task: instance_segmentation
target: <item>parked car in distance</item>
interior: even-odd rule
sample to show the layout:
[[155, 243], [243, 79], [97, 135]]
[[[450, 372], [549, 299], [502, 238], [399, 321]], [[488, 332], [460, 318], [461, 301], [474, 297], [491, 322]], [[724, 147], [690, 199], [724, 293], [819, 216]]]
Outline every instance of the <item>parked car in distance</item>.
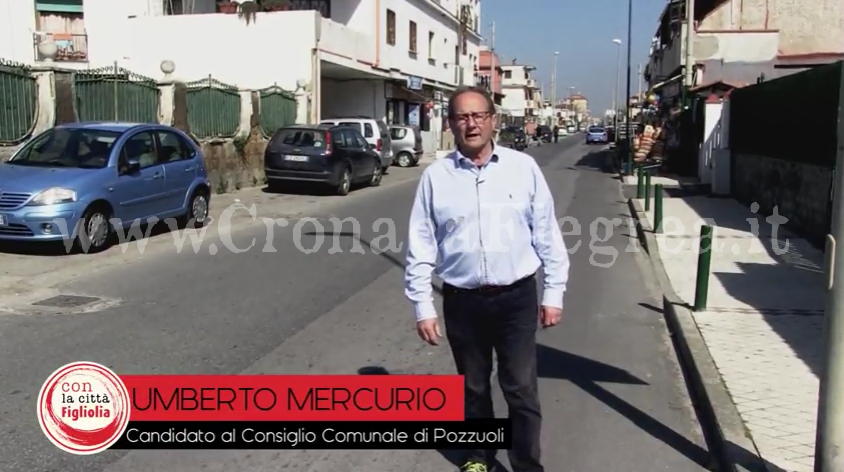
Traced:
[[337, 126], [346, 126], [354, 129], [363, 136], [373, 149], [381, 155], [383, 172], [393, 164], [394, 156], [389, 129], [383, 121], [367, 117], [350, 117], [346, 118], [334, 118], [321, 120], [321, 123]]
[[527, 142], [525, 133], [523, 131], [510, 129], [504, 129], [499, 132], [497, 144], [517, 150], [521, 151], [527, 148]]
[[586, 144], [605, 144], [609, 143], [608, 135], [606, 129], [602, 127], [597, 126], [593, 126], [588, 129], [586, 135]]
[[423, 153], [422, 138], [421, 131], [417, 126], [401, 125], [390, 125], [389, 129], [391, 141], [391, 145], [394, 156], [394, 164], [400, 167], [411, 167], [417, 165]]
[[0, 240], [33, 241], [72, 241], [77, 249], [89, 253], [104, 250], [113, 243], [117, 224], [123, 231], [135, 224], [144, 224], [154, 217], [160, 219], [179, 218], [183, 224], [204, 225], [207, 220], [211, 194], [211, 186], [199, 144], [181, 131], [165, 125], [101, 122], [64, 124], [45, 131], [24, 144], [9, 160], [0, 165]]
[[277, 190], [283, 183], [295, 182], [329, 186], [336, 194], [344, 196], [348, 194], [353, 184], [366, 182], [371, 186], [379, 186], [383, 175], [382, 157], [353, 126], [334, 126], [329, 124], [295, 125], [279, 128], [270, 139], [266, 147], [264, 159], [265, 172], [270, 190]]

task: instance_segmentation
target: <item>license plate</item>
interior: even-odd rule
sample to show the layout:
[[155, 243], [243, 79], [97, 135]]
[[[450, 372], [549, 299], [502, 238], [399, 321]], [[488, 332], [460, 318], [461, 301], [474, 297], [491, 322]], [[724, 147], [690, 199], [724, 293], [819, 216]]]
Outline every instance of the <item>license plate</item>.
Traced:
[[307, 162], [308, 160], [308, 156], [294, 155], [285, 155], [285, 160], [289, 161], [298, 162]]
[[7, 221], [5, 215], [0, 215], [0, 226], [5, 226], [7, 225]]

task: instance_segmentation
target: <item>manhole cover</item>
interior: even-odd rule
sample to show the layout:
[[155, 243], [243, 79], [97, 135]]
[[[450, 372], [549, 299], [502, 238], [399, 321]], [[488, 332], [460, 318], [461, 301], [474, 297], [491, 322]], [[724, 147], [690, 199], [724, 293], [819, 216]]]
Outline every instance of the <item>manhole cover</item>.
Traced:
[[38, 306], [61, 308], [73, 308], [83, 306], [101, 300], [96, 297], [69, 295], [60, 295], [33, 303], [33, 305]]

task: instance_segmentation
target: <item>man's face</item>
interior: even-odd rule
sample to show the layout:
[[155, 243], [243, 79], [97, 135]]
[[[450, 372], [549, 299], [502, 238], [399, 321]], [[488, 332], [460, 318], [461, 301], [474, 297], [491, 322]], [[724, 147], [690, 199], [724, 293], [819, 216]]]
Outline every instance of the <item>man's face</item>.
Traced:
[[485, 97], [478, 93], [468, 92], [457, 97], [454, 106], [454, 114], [450, 118], [450, 124], [455, 133], [455, 139], [460, 146], [470, 149], [481, 149], [489, 143], [493, 134], [495, 117], [493, 112], [489, 111], [489, 106]]

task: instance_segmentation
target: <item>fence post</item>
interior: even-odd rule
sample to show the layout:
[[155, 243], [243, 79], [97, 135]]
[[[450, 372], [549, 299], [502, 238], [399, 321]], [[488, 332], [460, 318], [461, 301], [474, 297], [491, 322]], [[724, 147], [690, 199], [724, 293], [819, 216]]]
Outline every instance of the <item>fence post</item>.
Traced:
[[645, 176], [645, 212], [650, 211], [651, 191], [651, 174], [649, 170]]
[[654, 190], [654, 200], [655, 205], [654, 212], [654, 229], [655, 233], [662, 233], [663, 207], [663, 184], [656, 184]]
[[637, 178], [637, 198], [640, 199], [644, 198], [644, 169], [641, 167], [636, 168]]
[[119, 89], [118, 77], [119, 71], [118, 62], [114, 60], [113, 67], [113, 96], [114, 120], [119, 122], [119, 97], [118, 99]]
[[713, 227], [706, 225], [702, 225], [700, 231], [700, 238], [698, 259], [695, 290], [694, 311], [700, 311], [705, 310], [707, 305], [709, 279], [711, 266], [711, 261], [713, 242]]

